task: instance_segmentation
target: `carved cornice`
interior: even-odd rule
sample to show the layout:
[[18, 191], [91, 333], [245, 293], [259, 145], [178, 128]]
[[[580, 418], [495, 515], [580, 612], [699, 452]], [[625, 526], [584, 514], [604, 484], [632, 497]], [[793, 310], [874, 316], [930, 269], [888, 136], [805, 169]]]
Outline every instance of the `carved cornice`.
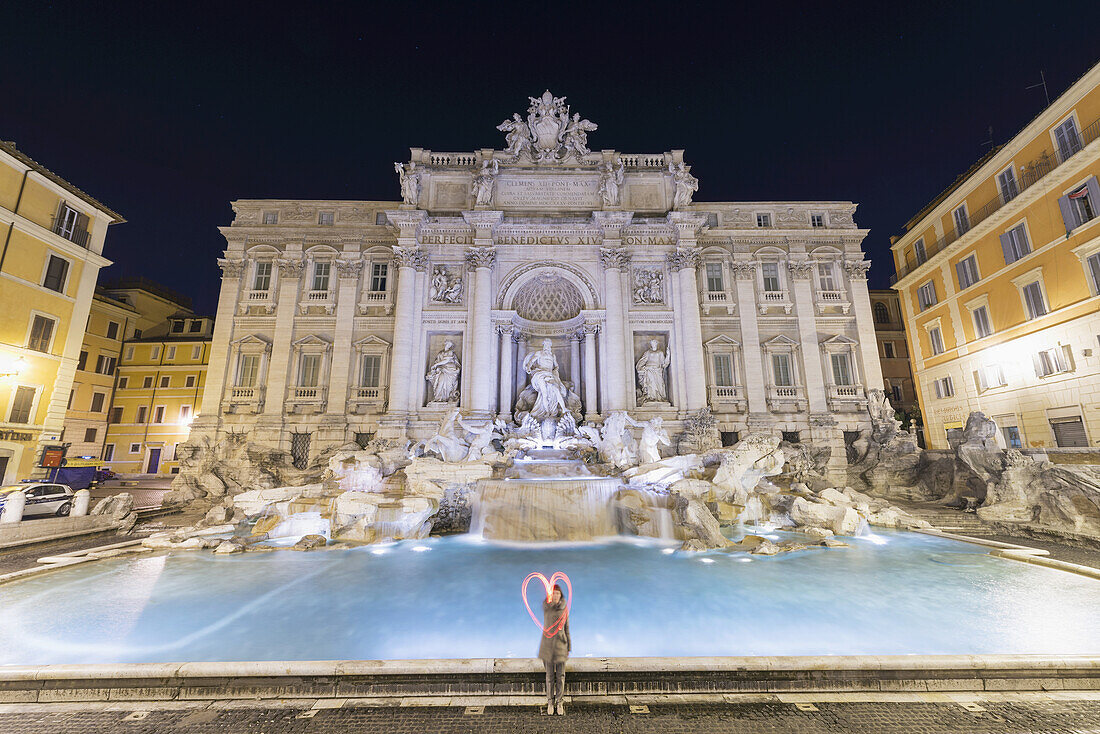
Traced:
[[594, 211], [592, 214], [593, 223], [604, 231], [606, 237], [610, 239], [617, 239], [621, 230], [630, 225], [635, 212], [619, 211]]
[[680, 247], [675, 252], [667, 254], [667, 260], [670, 266], [673, 270], [694, 269], [698, 266], [700, 259], [699, 250], [695, 248]]
[[402, 238], [414, 238], [419, 227], [423, 223], [427, 217], [427, 212], [420, 210], [387, 210], [385, 213], [390, 223], [399, 230], [398, 236]]
[[496, 255], [495, 247], [473, 247], [467, 249], [465, 255], [465, 260], [468, 268], [473, 269], [487, 268], [492, 269], [495, 263]]
[[850, 279], [855, 280], [866, 280], [868, 271], [871, 265], [870, 261], [845, 261], [843, 266]]
[[756, 267], [754, 263], [750, 262], [736, 260], [730, 263], [730, 267], [736, 280], [754, 280], [756, 272]]
[[344, 278], [358, 278], [362, 272], [363, 266], [363, 261], [359, 260], [352, 261], [344, 260], [336, 260], [335, 263], [339, 277]]
[[628, 266], [630, 259], [630, 254], [626, 248], [600, 248], [600, 258], [604, 269], [617, 269], [621, 270]]
[[238, 260], [218, 259], [218, 265], [222, 270], [223, 278], [238, 278], [242, 275], [245, 265], [244, 260]]
[[474, 235], [476, 239], [491, 240], [494, 228], [503, 220], [503, 211], [490, 211], [463, 211], [462, 216], [468, 225], [474, 229]]
[[291, 278], [296, 278], [300, 277], [305, 267], [305, 263], [303, 260], [287, 259], [278, 259], [275, 261], [279, 271], [280, 277]]
[[813, 277], [814, 267], [812, 263], [804, 261], [788, 261], [788, 269], [792, 278], [796, 279], [805, 280]]
[[421, 247], [393, 247], [393, 254], [394, 263], [398, 268], [413, 267], [419, 268], [422, 261], [428, 257], [425, 249]]

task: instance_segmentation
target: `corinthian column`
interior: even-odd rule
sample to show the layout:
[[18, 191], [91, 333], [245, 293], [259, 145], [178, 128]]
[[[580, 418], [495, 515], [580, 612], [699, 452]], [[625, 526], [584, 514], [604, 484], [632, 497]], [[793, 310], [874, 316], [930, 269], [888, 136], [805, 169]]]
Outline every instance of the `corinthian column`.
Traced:
[[605, 413], [628, 408], [627, 391], [633, 384], [632, 378], [627, 375], [625, 345], [625, 322], [623, 311], [622, 272], [629, 262], [629, 254], [625, 248], [607, 247], [601, 249], [601, 259], [605, 275], [605, 331], [602, 339], [605, 346], [605, 355], [607, 363], [605, 389]]
[[502, 324], [496, 327], [501, 339], [500, 350], [500, 373], [498, 413], [498, 417], [510, 422], [512, 418], [512, 403], [514, 391], [515, 344], [513, 338], [514, 326], [510, 324]]
[[415, 337], [419, 331], [416, 324], [416, 266], [425, 259], [426, 253], [417, 243], [417, 229], [428, 213], [421, 211], [386, 211], [389, 221], [398, 228], [397, 245], [392, 249], [398, 277], [395, 301], [393, 345], [390, 374], [388, 409], [379, 433], [388, 438], [404, 438], [406, 429], [408, 413], [414, 380], [419, 380], [420, 376], [412, 363]]
[[680, 407], [690, 411], [697, 411], [707, 406], [707, 397], [700, 311], [700, 297], [697, 278], [699, 255], [696, 245], [698, 233], [705, 222], [705, 216], [689, 212], [669, 212], [668, 221], [677, 229], [678, 239], [677, 250], [669, 256], [669, 262], [678, 279], [677, 325], [681, 331], [683, 349], [686, 395]]
[[871, 263], [865, 261], [850, 261], [843, 264], [847, 274], [851, 292], [850, 296], [856, 321], [866, 389], [885, 389], [877, 347], [877, 343], [867, 285], [867, 272]]
[[598, 416], [597, 403], [597, 384], [598, 378], [596, 368], [596, 335], [599, 329], [599, 325], [586, 323], [583, 327], [584, 347], [584, 397], [585, 419], [590, 421]]
[[329, 374], [329, 383], [326, 412], [330, 415], [346, 415], [348, 392], [351, 365], [352, 340], [358, 281], [363, 268], [363, 261], [336, 260], [335, 264], [338, 277], [338, 284], [336, 310], [336, 325], [334, 334], [332, 363]]
[[462, 403], [468, 406], [476, 417], [489, 417], [492, 387], [492, 343], [493, 329], [491, 321], [492, 297], [492, 271], [496, 256], [492, 238], [493, 229], [503, 216], [502, 211], [465, 211], [462, 216], [474, 231], [474, 246], [466, 250], [466, 265], [473, 274], [473, 290], [469, 311], [468, 342], [471, 354], [465, 355], [464, 361], [468, 376], [469, 398]]

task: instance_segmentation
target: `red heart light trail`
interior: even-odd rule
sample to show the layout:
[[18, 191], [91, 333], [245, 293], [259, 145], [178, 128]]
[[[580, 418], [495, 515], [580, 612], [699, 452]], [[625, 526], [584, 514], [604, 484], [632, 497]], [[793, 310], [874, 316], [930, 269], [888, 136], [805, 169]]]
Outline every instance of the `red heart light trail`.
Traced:
[[[567, 620], [571, 608], [572, 594], [571, 582], [566, 574], [560, 571], [553, 573], [549, 580], [539, 572], [534, 572], [528, 575], [524, 580], [521, 587], [521, 594], [528, 613], [547, 638], [552, 638], [563, 628]], [[559, 578], [563, 580], [568, 590], [567, 602], [565, 612], [550, 628], [545, 628], [530, 608], [526, 593], [529, 583], [536, 578], [542, 583], [546, 592], [546, 599], [550, 600], [555, 580]]]

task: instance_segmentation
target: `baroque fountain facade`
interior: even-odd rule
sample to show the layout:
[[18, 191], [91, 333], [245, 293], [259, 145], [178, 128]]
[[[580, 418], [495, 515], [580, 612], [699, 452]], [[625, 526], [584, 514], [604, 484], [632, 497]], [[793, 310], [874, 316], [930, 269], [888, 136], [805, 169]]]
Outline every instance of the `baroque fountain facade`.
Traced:
[[[296, 534], [308, 513], [328, 537], [367, 541], [470, 527], [495, 538], [570, 539], [622, 532], [676, 538], [691, 548], [724, 545], [720, 521], [800, 517], [824, 534], [848, 532], [886, 506], [858, 492], [828, 506], [862, 509], [806, 516], [805, 503], [828, 505], [814, 491], [846, 484], [846, 442], [871, 433], [875, 412], [887, 414], [868, 297], [861, 239], [849, 202], [693, 202], [699, 183], [679, 150], [655, 155], [590, 150], [587, 135], [597, 128], [548, 91], [503, 124], [506, 149], [444, 154], [414, 147], [409, 163], [396, 164], [402, 203], [251, 200], [235, 201], [236, 220], [222, 231], [228, 242], [209, 377], [190, 443], [180, 448], [181, 472], [167, 501], [209, 509], [206, 525], [220, 526], [265, 513], [256, 535]], [[785, 471], [786, 483], [756, 496], [759, 478]]]

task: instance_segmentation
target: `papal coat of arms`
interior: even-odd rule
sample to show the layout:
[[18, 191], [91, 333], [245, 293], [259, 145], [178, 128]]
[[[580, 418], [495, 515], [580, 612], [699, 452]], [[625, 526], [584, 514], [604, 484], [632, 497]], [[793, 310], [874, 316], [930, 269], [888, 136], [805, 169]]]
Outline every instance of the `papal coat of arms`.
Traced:
[[496, 129], [506, 132], [506, 152], [514, 160], [525, 158], [541, 163], [550, 163], [581, 159], [591, 151], [587, 146], [587, 133], [597, 129], [597, 125], [577, 114], [570, 115], [570, 109], [565, 103], [565, 97], [554, 97], [547, 89], [541, 97], [531, 97], [526, 121], [515, 112], [512, 119], [503, 121]]

